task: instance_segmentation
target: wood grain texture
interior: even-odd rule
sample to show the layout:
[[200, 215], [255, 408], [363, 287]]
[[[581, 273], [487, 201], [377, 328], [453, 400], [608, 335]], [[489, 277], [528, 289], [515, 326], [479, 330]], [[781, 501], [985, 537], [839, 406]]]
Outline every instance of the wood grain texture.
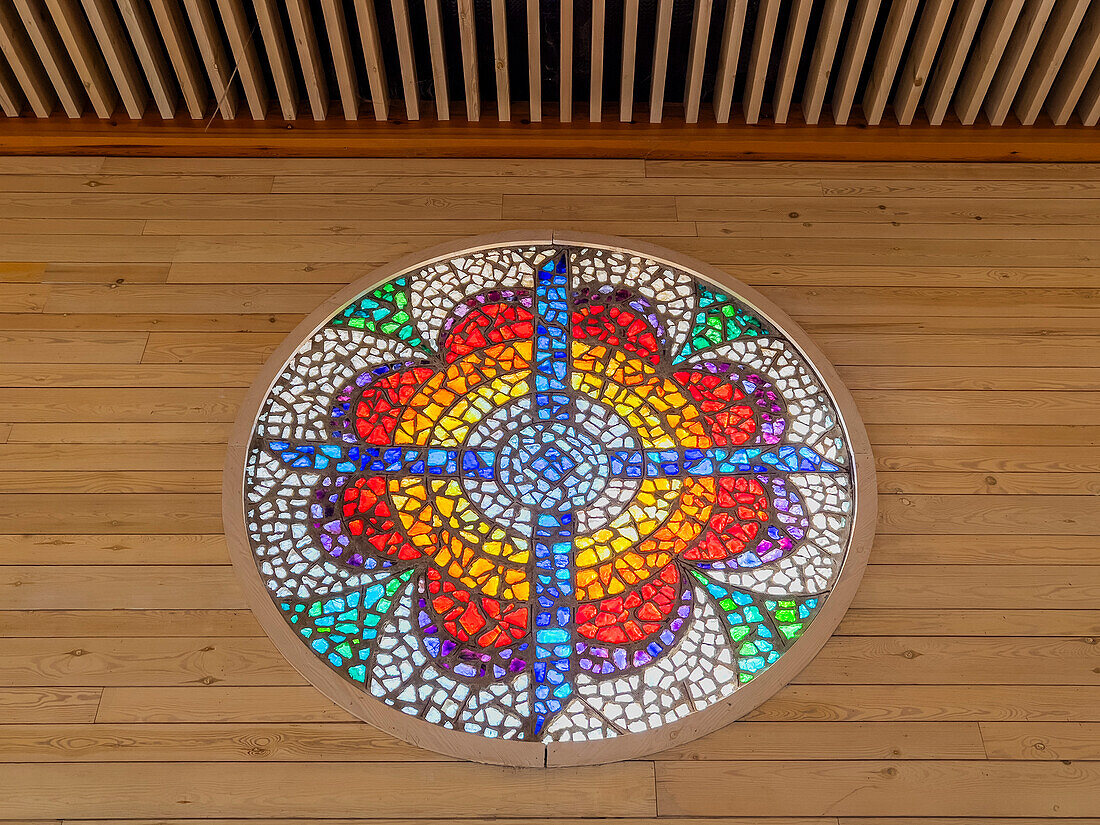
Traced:
[[[0, 157], [0, 820], [88, 825], [288, 825], [307, 819], [337, 825], [439, 825], [450, 821], [573, 825], [610, 819], [628, 825], [758, 825], [1038, 825], [1067, 817], [1096, 825], [1100, 727], [1100, 517], [1100, 338], [1096, 330], [1100, 284], [1100, 166], [1064, 164], [707, 162], [678, 160], [202, 159]], [[882, 515], [866, 578], [836, 635], [809, 667], [744, 721], [641, 761], [601, 769], [504, 770], [455, 763], [362, 725], [310, 686], [263, 637], [230, 571], [216, 488], [231, 421], [262, 360], [312, 307], [377, 265], [440, 240], [499, 230], [553, 228], [634, 235], [703, 259], [760, 289], [796, 317], [833, 362], [856, 397], [874, 445]], [[333, 770], [356, 779], [341, 795], [327, 792]], [[438, 797], [405, 789], [448, 788]]]

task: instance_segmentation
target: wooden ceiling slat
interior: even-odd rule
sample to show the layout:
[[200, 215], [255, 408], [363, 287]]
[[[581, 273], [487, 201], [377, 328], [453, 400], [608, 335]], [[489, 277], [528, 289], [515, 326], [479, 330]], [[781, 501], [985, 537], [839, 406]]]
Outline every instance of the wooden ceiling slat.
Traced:
[[391, 0], [402, 82], [403, 94], [406, 106], [406, 116], [411, 121], [419, 120], [419, 91], [417, 85], [415, 56], [411, 25], [407, 0]]
[[775, 92], [773, 102], [773, 119], [775, 123], [786, 123], [792, 99], [801, 57], [804, 47], [808, 24], [813, 5], [813, 0], [795, 0], [789, 17], [785, 38], [777, 75]]
[[1035, 0], [1025, 3], [1023, 13], [1015, 28], [987, 94], [984, 106], [985, 114], [991, 125], [998, 126], [1004, 124], [1041, 36], [1055, 4], [1055, 0]]
[[459, 28], [467, 118], [471, 122], [480, 120], [481, 111], [478, 72], [476, 30], [473, 0], [458, 0], [458, 10]]
[[1063, 126], [1067, 124], [1095, 70], [1100, 59], [1100, 3], [1094, 2], [1080, 27], [1046, 103], [1046, 109], [1055, 125]]
[[861, 73], [863, 69], [880, 6], [880, 0], [859, 0], [849, 30], [840, 68], [835, 85], [832, 103], [833, 119], [836, 124], [843, 125], [847, 123], [854, 102]]
[[254, 120], [263, 120], [267, 113], [267, 95], [263, 69], [253, 39], [253, 33], [247, 20], [241, 0], [217, 0], [222, 20], [235, 61], [237, 74], [243, 87], [250, 112]]
[[306, 91], [314, 121], [322, 121], [326, 119], [328, 103], [327, 84], [308, 0], [286, 0], [286, 10], [296, 49], [300, 69]]
[[52, 19], [58, 35], [68, 54], [93, 109], [98, 117], [108, 119], [113, 115], [119, 98], [105, 61], [86, 19], [77, 6], [77, 0], [45, 0], [46, 7]]
[[620, 122], [629, 122], [633, 121], [634, 86], [636, 63], [636, 51], [638, 24], [639, 0], [624, 0], [623, 14], [622, 52], [620, 82]]
[[954, 110], [961, 123], [967, 126], [975, 123], [988, 90], [1024, 5], [1024, 0], [997, 0], [987, 14], [979, 39], [972, 52], [954, 100]]
[[[169, 60], [161, 46], [148, 5], [136, 0], [117, 0], [117, 8], [128, 33], [144, 77], [160, 116], [166, 120], [176, 117], [177, 87], [172, 78], [172, 69], [169, 64]], [[191, 117], [198, 119], [202, 116], [201, 105], [196, 101], [196, 107], [192, 109], [192, 102], [189, 98], [185, 103]]]
[[1026, 72], [1022, 86], [1015, 102], [1014, 111], [1022, 125], [1031, 125], [1035, 123], [1080, 25], [1089, 6], [1089, 0], [1062, 0], [1056, 6], [1055, 11], [1041, 39], [1031, 64]]
[[606, 13], [606, 0], [593, 0], [592, 9], [590, 71], [589, 122], [600, 122], [602, 118], [604, 70], [604, 52]]
[[649, 109], [649, 119], [651, 123], [660, 123], [662, 118], [667, 77], [667, 70], [670, 44], [673, 6], [672, 0], [658, 0], [654, 39], [654, 48], [652, 62]]
[[1083, 125], [1089, 127], [1095, 127], [1100, 121], [1100, 67], [1098, 67], [1085, 87], [1077, 110]]
[[224, 119], [233, 119], [236, 115], [238, 107], [238, 96], [236, 88], [233, 84], [233, 66], [226, 54], [214, 14], [209, 0], [183, 0], [184, 5], [219, 111]]
[[698, 123], [701, 104], [703, 80], [713, 7], [713, 0], [696, 0], [693, 13], [690, 42], [686, 66], [684, 95], [685, 123]]
[[285, 36], [280, 15], [275, 0], [253, 0], [257, 19], [265, 47], [266, 54], [282, 115], [285, 120], [295, 120], [297, 112], [297, 85]]
[[144, 81], [129, 47], [112, 0], [82, 0], [82, 4], [93, 35], [102, 51], [103, 58], [112, 77], [128, 116], [132, 119], [141, 119], [148, 101]]
[[912, 123], [922, 94], [928, 81], [930, 72], [954, 5], [954, 0], [929, 0], [921, 15], [905, 65], [899, 78], [893, 101], [894, 113], [899, 124], [908, 125]]
[[[961, 126], [973, 125], [984, 112], [992, 126], [1003, 126], [1011, 110], [1023, 125], [1033, 125], [1044, 108], [1055, 124], [1066, 124], [1077, 111], [1083, 122], [1094, 121], [1100, 59], [1099, 0], [755, 0], [749, 24], [749, 0], [725, 0], [722, 24], [715, 20], [715, 0], [690, 0], [673, 0], [647, 0], [654, 17], [640, 24], [641, 0], [622, 0], [622, 37], [608, 34], [608, 0], [593, 0], [578, 16], [575, 0], [560, 0], [551, 12], [538, 0], [524, 0], [522, 13], [506, 0], [454, 0], [458, 31], [445, 32], [443, 0], [424, 0], [423, 15], [406, 0], [0, 0], [0, 53], [8, 66], [0, 107], [9, 116], [50, 117], [59, 103], [70, 118], [145, 117], [151, 96], [162, 119], [234, 119], [245, 105], [253, 121], [326, 120], [331, 84], [345, 121], [357, 120], [368, 92], [376, 122], [421, 119], [421, 72], [430, 68], [434, 92], [425, 117], [438, 124], [451, 118], [447, 37], [457, 37], [467, 122], [480, 121], [484, 96], [504, 124], [523, 111], [521, 125], [542, 120], [546, 106], [557, 107], [557, 123], [573, 122], [575, 83], [587, 85], [588, 123], [604, 120], [607, 51], [620, 49], [618, 120], [643, 128], [635, 119], [636, 83], [646, 83], [648, 111], [644, 126], [667, 123], [696, 124], [709, 106], [717, 123], [819, 125], [828, 99], [835, 125], [876, 126], [893, 118], [899, 126], [912, 127], [922, 107], [929, 126], [942, 126], [949, 110]], [[526, 58], [511, 52], [509, 40], [510, 13], [525, 14]], [[405, 113], [395, 114], [390, 105], [387, 64], [399, 69]], [[527, 107], [511, 85], [514, 57], [527, 63]], [[478, 72], [492, 50], [494, 89], [483, 88]], [[652, 49], [646, 77], [637, 79], [639, 48]], [[543, 99], [543, 71], [553, 76], [552, 94]], [[578, 38], [586, 38], [583, 57], [574, 54]], [[684, 85], [670, 93], [668, 80]], [[706, 88], [713, 67], [713, 94]]]
[[573, 56], [574, 30], [573, 0], [560, 0], [560, 32], [559, 97], [559, 118], [561, 122], [572, 122], [573, 94]]
[[[162, 39], [170, 60], [189, 113], [193, 119], [204, 119], [207, 92], [201, 80], [199, 64], [180, 8], [175, 0], [149, 0]], [[141, 4], [140, 0], [124, 0], [135, 9], [135, 20]]]
[[19, 92], [18, 85], [5, 60], [0, 51], [0, 109], [6, 117], [14, 118], [19, 117], [22, 111], [22, 97]]
[[955, 13], [943, 47], [937, 59], [937, 69], [933, 76], [925, 101], [925, 108], [930, 124], [941, 125], [947, 112], [968, 53], [972, 44], [986, 4], [986, 0], [962, 0]]
[[19, 16], [22, 20], [27, 34], [66, 113], [71, 118], [79, 118], [83, 112], [84, 96], [80, 82], [67, 58], [56, 32], [45, 16], [41, 6], [28, 0], [11, 0]]
[[492, 0], [491, 7], [493, 30], [493, 46], [498, 120], [504, 122], [511, 120], [511, 98], [510, 91], [506, 12], [505, 0]]
[[321, 0], [322, 12], [343, 111], [346, 120], [357, 120], [360, 100], [356, 68], [352, 58], [351, 45], [343, 5], [336, 0]]
[[526, 16], [527, 32], [527, 44], [529, 99], [529, 119], [534, 123], [542, 120], [541, 46], [541, 20], [539, 4], [539, 0], [527, 0]]
[[848, 0], [827, 0], [821, 16], [816, 40], [805, 81], [802, 105], [803, 121], [809, 124], [815, 124], [819, 122], [829, 81], [836, 58], [836, 54], [848, 9]]
[[[381, 41], [374, 0], [355, 0], [355, 9], [364, 57], [374, 115], [376, 120], [383, 121], [389, 117], [389, 97]], [[438, 15], [439, 11], [438, 0], [426, 0], [425, 6], [429, 32], [433, 31], [433, 10], [435, 15], [434, 21], [437, 28], [439, 21]], [[448, 118], [447, 106], [445, 74], [442, 84], [443, 93], [441, 100], [437, 100], [437, 115], [442, 121]], [[433, 73], [437, 64], [433, 41], [432, 50]], [[437, 89], [439, 88], [439, 77], [436, 75]], [[437, 61], [442, 64], [442, 52]], [[441, 38], [438, 46], [442, 48]]]
[[892, 3], [863, 97], [863, 112], [865, 122], [872, 126], [880, 123], [883, 115], [918, 7], [918, 0], [899, 0]]
[[716, 74], [713, 104], [716, 121], [720, 123], [729, 123], [732, 101], [747, 11], [747, 0], [729, 0], [724, 21]]
[[761, 0], [758, 10], [752, 46], [747, 68], [743, 101], [745, 121], [752, 125], [759, 121], [765, 87], [781, 0]]

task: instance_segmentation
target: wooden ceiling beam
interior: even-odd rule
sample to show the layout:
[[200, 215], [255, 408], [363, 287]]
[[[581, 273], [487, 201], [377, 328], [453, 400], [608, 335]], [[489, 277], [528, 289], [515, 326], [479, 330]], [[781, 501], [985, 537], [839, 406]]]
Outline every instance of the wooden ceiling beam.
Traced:
[[[381, 38], [374, 0], [355, 0], [356, 15], [365, 62], [373, 112], [376, 120], [385, 121], [388, 117], [390, 103], [387, 82], [387, 77], [381, 43]], [[439, 0], [426, 0], [425, 7], [428, 18], [429, 35], [438, 30], [433, 28], [433, 11], [435, 15], [435, 24], [438, 28]], [[447, 119], [445, 75], [442, 84], [443, 93], [442, 111], [437, 98], [437, 115], [441, 119]], [[435, 51], [436, 45], [433, 39], [432, 48], [433, 74], [438, 60]], [[438, 99], [440, 83], [438, 75], [436, 81]], [[441, 39], [438, 45], [442, 49]], [[442, 61], [441, 52], [438, 61]]]
[[813, 0], [795, 0], [788, 19], [785, 38], [776, 79], [773, 103], [773, 118], [776, 123], [786, 123], [790, 108], [806, 36], [809, 19], [813, 5]]
[[[425, 0], [425, 8], [429, 45], [429, 51], [433, 77], [434, 99], [437, 119], [444, 121], [450, 119], [449, 100], [449, 89], [440, 0]], [[381, 66], [381, 53], [380, 48], [378, 54], [379, 65]]]
[[286, 0], [285, 6], [296, 49], [300, 69], [306, 90], [312, 116], [315, 121], [322, 121], [326, 119], [328, 106], [327, 82], [308, 0]]
[[835, 62], [840, 36], [844, 28], [849, 0], [827, 0], [820, 19], [817, 37], [805, 80], [802, 105], [802, 114], [805, 122], [812, 125], [819, 122], [829, 81]]
[[288, 130], [278, 124], [262, 125], [249, 120], [198, 122], [187, 120], [165, 122], [148, 114], [143, 121], [112, 123], [88, 116], [80, 119], [0, 119], [0, 154], [25, 155], [226, 156], [345, 157], [512, 157], [718, 159], [848, 161], [1100, 162], [1100, 144], [1094, 130], [1075, 123], [1062, 127], [1047, 125], [973, 128], [951, 122], [939, 127], [916, 125], [906, 128], [818, 125], [685, 124], [679, 114], [669, 111], [661, 124], [588, 123], [583, 119], [567, 125], [550, 119], [536, 125], [518, 122], [474, 124], [460, 120], [438, 123], [379, 122], [372, 119], [348, 122], [340, 118], [321, 122], [303, 121]]
[[657, 13], [654, 37], [654, 49], [651, 64], [651, 77], [649, 110], [649, 119], [651, 123], [661, 123], [664, 103], [671, 32], [673, 5], [672, 0], [658, 0]]
[[276, 0], [253, 0], [256, 15], [281, 112], [284, 120], [293, 120], [297, 117], [298, 106], [297, 83]]
[[458, 0], [459, 29], [467, 119], [472, 122], [480, 120], [481, 109], [479, 85], [476, 28], [473, 0]]
[[417, 86], [415, 52], [407, 0], [391, 0], [391, 8], [393, 13], [404, 99], [406, 106], [406, 116], [411, 122], [420, 118], [419, 101], [419, 91]]
[[696, 0], [693, 12], [689, 46], [685, 70], [685, 82], [683, 96], [686, 122], [692, 123], [698, 122], [701, 105], [704, 74], [713, 7], [713, 0]]
[[633, 122], [634, 89], [636, 64], [636, 51], [638, 24], [639, 0], [624, 0], [620, 86], [620, 121], [626, 123]]
[[849, 119], [854, 102], [860, 77], [864, 66], [880, 5], [880, 0], [859, 0], [849, 30], [839, 72], [835, 83], [832, 101], [832, 111], [834, 123], [838, 125], [845, 125]]
[[924, 9], [917, 27], [905, 66], [900, 75], [894, 97], [894, 115], [900, 125], [912, 124], [922, 93], [926, 87], [931, 69], [954, 5], [954, 0], [929, 0]]
[[760, 0], [751, 50], [748, 62], [743, 99], [744, 116], [746, 123], [755, 124], [760, 118], [764, 91], [778, 17], [782, 0]]
[[542, 104], [541, 21], [539, 0], [527, 0], [526, 15], [528, 71], [529, 101], [529, 119], [533, 122], [540, 122], [542, 118]]
[[222, 20], [235, 62], [236, 73], [242, 85], [251, 115], [254, 120], [263, 120], [267, 113], [267, 95], [263, 67], [260, 63], [257, 50], [253, 41], [253, 32], [245, 15], [242, 0], [217, 0]]
[[496, 92], [498, 120], [504, 122], [511, 120], [511, 100], [509, 74], [507, 27], [505, 0], [491, 0], [492, 29]]
[[892, 3], [863, 97], [863, 113], [865, 122], [869, 125], [878, 125], [882, 118], [918, 8], [918, 0], [899, 0]]
[[1059, 126], [1067, 124], [1100, 60], [1100, 2], [1094, 2], [1080, 26], [1057, 79], [1050, 93], [1045, 107], [1054, 124]]
[[559, 43], [560, 47], [559, 66], [559, 118], [561, 122], [568, 122], [572, 121], [573, 99], [573, 73], [574, 17], [573, 0], [559, 0], [560, 6], [560, 32]]
[[356, 66], [353, 60], [347, 22], [345, 18], [343, 4], [337, 0], [321, 0], [322, 13], [343, 111], [345, 120], [357, 120], [360, 100]]
[[604, 70], [604, 55], [606, 12], [606, 0], [593, 0], [592, 7], [590, 71], [589, 121], [594, 123], [602, 121]]
[[8, 67], [5, 59], [0, 53], [0, 109], [6, 117], [13, 118], [19, 117], [22, 113], [22, 98], [19, 91], [17, 82]]

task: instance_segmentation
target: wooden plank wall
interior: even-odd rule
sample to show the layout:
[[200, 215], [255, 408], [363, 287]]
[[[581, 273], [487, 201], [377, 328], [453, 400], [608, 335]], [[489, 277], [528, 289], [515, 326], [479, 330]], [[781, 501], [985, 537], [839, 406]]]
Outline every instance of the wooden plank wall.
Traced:
[[[1062, 816], [1100, 823], [1100, 335], [1100, 166], [734, 163], [598, 161], [4, 158], [0, 160], [0, 736], [0, 819], [29, 822], [335, 819], [434, 822], [702, 822], [778, 825], [1027, 825]], [[408, 746], [355, 722], [303, 682], [259, 633], [229, 567], [221, 531], [219, 485], [227, 427], [260, 362], [299, 318], [341, 285], [392, 258], [443, 239], [496, 230], [551, 226], [636, 236], [710, 261], [758, 287], [798, 319], [839, 367], [870, 427], [881, 487], [879, 534], [865, 581], [838, 634], [803, 674], [744, 722], [646, 760], [599, 768], [521, 771], [457, 763]]]

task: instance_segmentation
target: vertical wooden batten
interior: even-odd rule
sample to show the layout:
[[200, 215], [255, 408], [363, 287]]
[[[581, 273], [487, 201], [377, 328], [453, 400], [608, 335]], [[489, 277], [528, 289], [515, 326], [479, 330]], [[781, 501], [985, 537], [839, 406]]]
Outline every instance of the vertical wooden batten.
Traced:
[[747, 68], [743, 98], [744, 118], [747, 123], [754, 124], [759, 122], [771, 51], [782, 0], [761, 0], [758, 10], [753, 40]]
[[602, 118], [604, 71], [604, 52], [606, 13], [606, 0], [593, 0], [592, 7], [590, 68], [589, 122], [600, 122]]
[[246, 16], [241, 0], [217, 0], [226, 34], [235, 63], [235, 72], [244, 90], [249, 110], [254, 120], [264, 120], [267, 113], [267, 95], [263, 69], [259, 59], [254, 39], [255, 33]]
[[860, 76], [869, 48], [871, 37], [879, 10], [880, 0], [858, 0], [853, 19], [850, 24], [839, 72], [835, 83], [832, 101], [833, 120], [838, 125], [843, 125], [848, 122], [855, 99]]
[[481, 108], [478, 72], [478, 62], [476, 26], [473, 0], [458, 0], [458, 11], [459, 29], [467, 120], [473, 122], [480, 120]]
[[265, 49], [282, 115], [285, 120], [295, 120], [298, 111], [297, 84], [276, 0], [253, 0], [256, 15]]
[[407, 0], [391, 0], [402, 82], [403, 95], [405, 100], [407, 117], [411, 122], [420, 118], [419, 91], [417, 87], [415, 54]]
[[863, 98], [863, 116], [868, 125], [877, 125], [882, 118], [917, 10], [918, 4], [917, 0], [900, 0], [891, 4], [890, 10], [878, 48]]
[[[425, 9], [429, 51], [433, 79], [434, 99], [437, 120], [445, 121], [450, 118], [449, 90], [440, 4], [440, 0], [425, 0]], [[380, 47], [377, 53], [378, 66], [382, 68]]]
[[649, 109], [649, 119], [651, 123], [660, 123], [662, 119], [670, 44], [673, 6], [672, 0], [658, 0], [657, 14], [654, 37], [654, 47], [651, 65], [651, 79]]
[[298, 56], [300, 69], [307, 94], [313, 119], [317, 121], [324, 121], [327, 115], [328, 101], [327, 84], [314, 28], [308, 0], [287, 0], [286, 7], [289, 22]]
[[511, 120], [511, 101], [508, 52], [507, 27], [505, 0], [492, 0], [491, 4], [494, 65], [498, 120], [504, 122]]
[[353, 61], [349, 34], [342, 3], [337, 0], [321, 0], [322, 13], [335, 75], [345, 120], [357, 120], [360, 99], [356, 68]]
[[693, 12], [683, 94], [686, 123], [698, 123], [701, 105], [704, 74], [713, 7], [713, 0], [696, 0]]
[[624, 0], [623, 10], [622, 47], [620, 82], [620, 121], [626, 123], [633, 121], [634, 92], [638, 22], [639, 0]]
[[559, 0], [560, 4], [559, 49], [559, 118], [561, 122], [568, 122], [572, 121], [573, 97], [573, 55], [574, 15], [573, 0]]
[[841, 34], [843, 30], [848, 6], [848, 0], [826, 0], [821, 17], [816, 39], [806, 76], [802, 102], [802, 113], [804, 122], [813, 125], [819, 122], [829, 81], [831, 77]]
[[1056, 6], [1049, 24], [1045, 30], [1022, 84], [1014, 105], [1014, 112], [1021, 123], [1025, 125], [1034, 124], [1044, 104], [1090, 4], [1090, 0], [1061, 0]]
[[542, 74], [541, 21], [539, 0], [527, 0], [526, 11], [528, 76], [529, 106], [529, 117], [532, 122], [538, 122], [542, 120]]
[[[389, 109], [389, 95], [387, 85], [387, 79], [374, 0], [355, 0], [355, 12], [364, 58], [373, 112], [376, 120], [382, 121], [388, 119]], [[425, 8], [429, 16], [429, 31], [431, 31], [431, 12], [432, 8], [438, 15], [438, 0], [426, 0]], [[436, 112], [441, 119], [446, 119], [446, 85], [444, 80], [443, 86], [442, 113]], [[436, 61], [433, 53], [433, 69]]]
[[923, 92], [926, 87], [931, 69], [954, 5], [954, 0], [930, 0], [924, 7], [905, 65], [899, 77], [893, 103], [895, 116], [899, 124], [908, 125], [912, 123]]
[[773, 101], [773, 121], [778, 124], [786, 123], [792, 100], [801, 58], [804, 47], [809, 19], [813, 6], [813, 0], [793, 0], [793, 5], [789, 17], [776, 79]]

